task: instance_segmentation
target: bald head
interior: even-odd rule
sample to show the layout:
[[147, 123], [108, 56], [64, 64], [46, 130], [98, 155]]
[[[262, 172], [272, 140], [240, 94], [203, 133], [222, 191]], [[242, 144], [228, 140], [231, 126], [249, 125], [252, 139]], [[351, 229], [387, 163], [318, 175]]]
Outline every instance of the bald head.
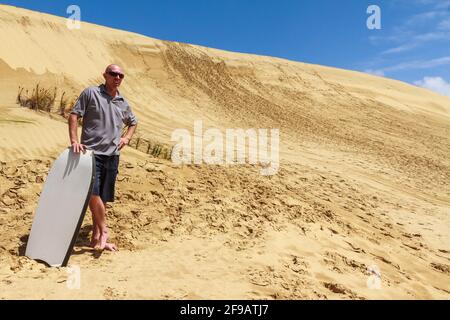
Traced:
[[119, 65], [113, 64], [112, 64], [107, 66], [103, 75], [103, 76], [105, 80], [105, 84], [109, 92], [113, 93], [113, 96], [115, 96], [115, 93], [121, 84], [122, 81], [124, 77], [124, 74], [122, 70]]
[[105, 73], [113, 71], [111, 72], [118, 72], [123, 73], [121, 67], [115, 64], [111, 64], [107, 66], [105, 70]]

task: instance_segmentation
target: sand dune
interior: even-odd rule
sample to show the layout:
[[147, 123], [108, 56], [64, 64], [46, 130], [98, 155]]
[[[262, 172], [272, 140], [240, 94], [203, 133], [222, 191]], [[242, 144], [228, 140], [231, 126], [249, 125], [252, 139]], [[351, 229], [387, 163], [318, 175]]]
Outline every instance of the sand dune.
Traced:
[[[131, 33], [83, 23], [80, 30], [67, 30], [64, 19], [0, 4], [0, 218], [0, 298], [39, 299], [320, 299], [450, 299], [450, 98], [397, 81], [361, 73], [261, 56], [240, 54], [185, 44], [162, 41]], [[32, 89], [37, 83], [74, 97], [86, 86], [100, 83], [102, 70], [109, 63], [120, 63], [128, 74], [121, 90], [131, 103], [140, 121], [137, 136], [169, 144], [171, 132], [179, 127], [193, 130], [194, 121], [201, 119], [205, 128], [280, 128], [281, 165], [277, 176], [261, 176], [257, 166], [178, 166], [129, 147], [123, 151], [117, 190], [118, 198], [108, 213], [112, 236], [121, 249], [118, 253], [96, 254], [86, 247], [92, 227], [88, 212], [69, 265], [81, 268], [81, 290], [68, 290], [68, 268], [50, 269], [23, 256], [37, 201], [51, 163], [68, 143], [67, 125], [62, 118], [21, 108], [15, 102], [19, 86]], [[381, 280], [379, 290], [367, 284], [377, 280]]]

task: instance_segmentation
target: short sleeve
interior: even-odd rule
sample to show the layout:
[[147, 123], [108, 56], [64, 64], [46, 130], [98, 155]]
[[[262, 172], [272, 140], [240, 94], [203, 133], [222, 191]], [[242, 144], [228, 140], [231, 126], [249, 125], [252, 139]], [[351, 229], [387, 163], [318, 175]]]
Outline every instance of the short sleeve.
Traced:
[[126, 105], [126, 109], [124, 113], [123, 122], [126, 126], [132, 126], [137, 125], [137, 119], [135, 115], [133, 113], [128, 103]]
[[75, 114], [79, 116], [79, 117], [83, 117], [85, 114], [87, 107], [89, 104], [90, 97], [90, 93], [89, 88], [83, 91], [78, 98], [72, 110], [71, 109], [71, 114]]

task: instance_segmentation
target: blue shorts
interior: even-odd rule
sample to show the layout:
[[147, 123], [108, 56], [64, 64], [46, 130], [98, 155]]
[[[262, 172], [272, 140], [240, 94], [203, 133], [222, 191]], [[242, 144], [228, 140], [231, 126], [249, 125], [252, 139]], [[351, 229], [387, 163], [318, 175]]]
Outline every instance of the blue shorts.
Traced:
[[95, 155], [95, 169], [94, 184], [92, 192], [92, 195], [100, 196], [104, 203], [109, 202], [114, 202], [115, 183], [118, 172], [119, 160], [119, 155], [108, 156], [102, 155]]

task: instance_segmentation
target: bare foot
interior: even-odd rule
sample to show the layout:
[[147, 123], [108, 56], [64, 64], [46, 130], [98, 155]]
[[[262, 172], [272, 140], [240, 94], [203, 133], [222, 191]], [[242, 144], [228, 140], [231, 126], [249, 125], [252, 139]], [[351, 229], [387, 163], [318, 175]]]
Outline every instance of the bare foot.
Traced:
[[90, 244], [90, 247], [94, 248], [99, 245], [99, 241], [98, 237], [92, 237]]
[[100, 250], [104, 250], [106, 246], [109, 235], [108, 231], [104, 231], [100, 234], [98, 242], [96, 248], [97, 246]]
[[104, 248], [103, 249], [99, 246], [101, 245], [97, 245], [93, 248], [98, 251], [102, 251], [105, 250], [114, 252], [118, 251], [118, 249], [116, 245], [112, 243], [106, 243]]
[[109, 237], [109, 235], [108, 231], [106, 231], [102, 233], [99, 238], [96, 242], [94, 246], [95, 249], [98, 250], [103, 250], [114, 251], [112, 252], [118, 251], [118, 249], [116, 245], [112, 243], [108, 243], [107, 241]]
[[99, 245], [99, 238], [100, 238], [98, 229], [94, 227], [90, 244], [90, 247], [94, 248]]
[[118, 249], [116, 245], [112, 243], [106, 243], [105, 248], [103, 249], [114, 252], [117, 251], [118, 251]]

